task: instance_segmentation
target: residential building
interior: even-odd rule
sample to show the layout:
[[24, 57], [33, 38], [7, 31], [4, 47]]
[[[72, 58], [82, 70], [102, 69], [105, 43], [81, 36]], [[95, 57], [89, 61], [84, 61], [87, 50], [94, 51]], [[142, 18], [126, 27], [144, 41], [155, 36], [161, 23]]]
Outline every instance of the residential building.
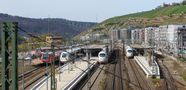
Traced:
[[162, 25], [164, 26], [154, 27], [147, 27], [143, 29], [137, 29], [131, 30], [131, 42], [134, 44], [143, 44], [148, 47], [153, 47], [157, 50], [158, 50], [169, 53], [176, 55], [179, 53], [180, 49], [185, 49], [186, 51], [186, 25]]
[[120, 30], [114, 29], [115, 30], [111, 30], [111, 40], [114, 42], [119, 40], [120, 38]]
[[101, 33], [97, 33], [93, 34], [87, 34], [84, 36], [80, 36], [80, 40], [85, 41], [89, 40], [90, 41], [103, 41], [103, 39], [108, 39], [110, 37], [108, 35]]
[[144, 28], [138, 29], [140, 28], [132, 30], [131, 31], [131, 43], [136, 44], [143, 44], [145, 40], [145, 32]]
[[123, 40], [127, 43], [130, 43], [131, 39], [131, 30], [123, 28], [124, 29], [117, 29], [111, 30], [111, 35], [110, 36], [112, 41], [114, 41], [114, 42], [119, 40]]
[[155, 43], [155, 30], [158, 28], [156, 27], [149, 27], [145, 28], [144, 34], [145, 36], [144, 41], [145, 45], [149, 46], [153, 46]]
[[[154, 41], [155, 47], [161, 47], [159, 45], [160, 37], [160, 33], [161, 35], [160, 30], [160, 28], [156, 28], [155, 31], [155, 43]], [[156, 49], [157, 49], [158, 48], [156, 48]]]
[[176, 55], [178, 54], [180, 48], [185, 48], [186, 50], [186, 29], [185, 25], [163, 25], [165, 26], [160, 26], [159, 28], [159, 32], [156, 33], [159, 33], [159, 41], [157, 42], [158, 44], [158, 49], [159, 49], [165, 52]]
[[135, 30], [131, 30], [131, 42], [132, 44], [136, 44], [138, 39], [139, 39], [139, 29], [133, 29]]

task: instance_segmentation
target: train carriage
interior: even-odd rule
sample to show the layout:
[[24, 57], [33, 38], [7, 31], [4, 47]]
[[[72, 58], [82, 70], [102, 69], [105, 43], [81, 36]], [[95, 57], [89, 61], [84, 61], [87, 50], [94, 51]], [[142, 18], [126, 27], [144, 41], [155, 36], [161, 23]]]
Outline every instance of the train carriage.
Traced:
[[60, 62], [62, 63], [66, 63], [72, 61], [74, 61], [77, 56], [76, 57], [77, 52], [78, 54], [81, 49], [82, 48], [80, 48], [71, 48], [73, 49], [69, 49], [61, 53], [60, 58]]
[[59, 60], [59, 56], [55, 54], [54, 54], [51, 52], [42, 52], [41, 54], [40, 61], [44, 63], [51, 63], [52, 61], [53, 60], [58, 61]]

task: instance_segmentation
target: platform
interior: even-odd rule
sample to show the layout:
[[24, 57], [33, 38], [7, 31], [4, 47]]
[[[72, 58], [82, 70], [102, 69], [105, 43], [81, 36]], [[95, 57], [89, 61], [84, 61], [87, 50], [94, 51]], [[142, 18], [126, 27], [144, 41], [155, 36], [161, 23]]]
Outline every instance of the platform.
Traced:
[[158, 64], [157, 64], [155, 60], [155, 63], [151, 66], [150, 66], [146, 58], [147, 57], [139, 56], [135, 56], [134, 58], [138, 64], [142, 69], [145, 73], [146, 75], [146, 77], [153, 77], [160, 78], [160, 72]]
[[[88, 63], [85, 61], [79, 61], [75, 62], [75, 64], [66, 64], [63, 66], [59, 68], [56, 71], [55, 77], [57, 81], [57, 90], [63, 90], [65, 88], [72, 82], [80, 76], [78, 75], [80, 75], [87, 70], [88, 66]], [[47, 81], [47, 78], [45, 78], [42, 80], [31, 89], [32, 90], [50, 90], [50, 79], [49, 77]], [[92, 66], [90, 65], [96, 64], [97, 61], [92, 60], [89, 65]]]

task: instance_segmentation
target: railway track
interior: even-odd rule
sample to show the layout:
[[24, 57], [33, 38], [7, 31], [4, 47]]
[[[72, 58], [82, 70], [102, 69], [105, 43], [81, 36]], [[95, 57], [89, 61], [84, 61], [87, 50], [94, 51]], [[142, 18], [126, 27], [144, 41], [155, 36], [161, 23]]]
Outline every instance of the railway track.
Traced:
[[45, 67], [40, 67], [42, 68], [39, 68], [31, 72], [26, 75], [24, 75], [20, 78], [18, 79], [19, 81], [18, 80], [19, 89], [25, 89], [41, 78], [45, 75], [45, 69], [46, 71]]
[[92, 88], [95, 84], [95, 83], [98, 79], [98, 78], [103, 71], [104, 67], [104, 65], [101, 66], [97, 68], [101, 70], [98, 72], [98, 73], [90, 86], [90, 90], [92, 89]]
[[[24, 88], [25, 89], [26, 89], [32, 85], [34, 83], [39, 80], [43, 77], [46, 76], [46, 72], [50, 73], [50, 66], [48, 67], [47, 68], [42, 66], [43, 67], [38, 67], [24, 73], [25, 74], [20, 74], [18, 77], [18, 84], [19, 88], [18, 86], [19, 90]], [[55, 68], [59, 67], [57, 65], [56, 64]], [[0, 86], [1, 87], [2, 87], [1, 83]], [[1, 75], [1, 71], [0, 73]]]
[[139, 81], [138, 74], [139, 76], [138, 72], [136, 72], [133, 62], [132, 63], [130, 59], [129, 61], [128, 57], [127, 59], [125, 55], [125, 51], [121, 46], [120, 48], [122, 52], [123, 50], [123, 55], [122, 53], [123, 57], [123, 61], [124, 59], [123, 64], [126, 69], [127, 70], [125, 70], [127, 74], [126, 73], [127, 77], [126, 84], [125, 83], [126, 87], [125, 89], [128, 90], [132, 90], [130, 89], [134, 90], [132, 89], [136, 90], [136, 89], [140, 90], [144, 90], [141, 84], [140, 83], [140, 79]]
[[158, 62], [160, 67], [161, 68], [163, 72], [162, 72], [164, 79], [166, 87], [166, 90], [178, 90], [178, 89], [176, 85], [176, 83], [172, 75], [168, 69], [165, 64], [162, 63], [164, 62]]
[[[19, 78], [18, 77], [19, 82], [18, 80], [19, 89], [24, 89], [22, 88], [27, 89], [31, 87], [29, 86], [31, 86], [36, 82], [40, 80], [47, 75], [51, 74], [50, 73], [50, 65], [49, 67], [45, 68], [47, 67], [41, 67], [34, 70], [28, 73], [23, 75]], [[56, 69], [58, 66], [55, 66]]]
[[[138, 89], [143, 90], [143, 89], [142, 85], [141, 85], [136, 72], [135, 68], [133, 66], [132, 62], [128, 59], [127, 58], [128, 64], [129, 64], [131, 69], [133, 69], [130, 71], [134, 71], [132, 73], [134, 74], [130, 74], [134, 76], [132, 77], [135, 79], [134, 83], [135, 81], [135, 85]], [[129, 81], [134, 82], [132, 80]], [[137, 82], [137, 83], [136, 84], [136, 82]]]
[[123, 84], [124, 86], [123, 80], [124, 80], [122, 72], [122, 67], [123, 69], [122, 64], [122, 60], [123, 60], [121, 56], [121, 52], [120, 54], [121, 50], [117, 48], [116, 51], [116, 58], [115, 58], [117, 62], [118, 63], [114, 64], [113, 71], [114, 69], [113, 73], [114, 71], [112, 86], [112, 90], [123, 90], [124, 88], [124, 87]]
[[144, 75], [140, 72], [136, 64], [137, 63], [133, 63], [135, 62], [131, 59], [129, 59], [127, 60], [133, 72], [133, 77], [134, 77], [136, 82], [138, 82], [136, 84], [138, 89], [143, 90], [152, 90], [152, 87], [149, 82], [145, 79]]
[[115, 77], [116, 73], [116, 64], [114, 64], [114, 68], [113, 71], [114, 69], [113, 73], [114, 72], [112, 85], [112, 90], [115, 90], [115, 85], [116, 81], [115, 83], [116, 75]]
[[124, 52], [123, 50], [121, 57], [122, 55], [122, 59], [123, 63], [122, 62], [123, 66], [123, 78], [125, 79], [124, 84], [124, 90], [131, 90], [131, 87], [129, 86], [130, 80], [128, 71], [126, 63], [125, 54], [124, 56]]
[[123, 86], [124, 88], [123, 84], [124, 86], [123, 81], [122, 67], [122, 59], [123, 61], [121, 53], [122, 51], [119, 49], [118, 48], [116, 53], [117, 53], [116, 57], [117, 55], [116, 60], [117, 58], [116, 71], [115, 75], [119, 76], [120, 77], [116, 77], [116, 84], [114, 89], [112, 90], [123, 90]]
[[103, 84], [103, 88], [101, 89], [106, 90], [123, 90], [124, 88], [124, 84], [123, 80], [124, 81], [127, 79], [123, 78], [123, 72], [122, 72], [123, 70], [121, 62], [123, 59], [121, 61], [119, 53], [119, 49], [117, 48], [118, 49], [114, 49], [112, 52], [112, 57], [108, 58], [110, 59], [110, 64], [108, 64], [104, 67], [106, 67], [105, 72], [106, 77], [105, 77], [104, 81], [105, 80]]
[[[26, 73], [22, 74], [21, 73], [18, 77], [19, 82], [21, 80], [23, 76], [27, 76], [31, 73], [39, 69], [40, 68], [35, 68], [31, 70], [26, 72]], [[0, 86], [1, 88], [1, 83]], [[1, 74], [1, 73], [0, 72], [0, 74]]]
[[125, 89], [129, 90], [133, 89], [134, 90], [153, 90], [153, 86], [152, 85], [146, 78], [141, 70], [139, 70], [139, 68], [137, 64], [138, 63], [135, 63], [133, 59], [130, 59], [126, 58], [125, 54], [124, 50], [125, 52], [125, 48], [121, 46], [120, 47], [121, 51], [123, 51], [123, 61], [124, 59], [123, 63], [124, 67], [126, 67], [127, 74], [126, 75], [127, 79], [126, 81], [128, 84], [125, 83], [126, 87]]

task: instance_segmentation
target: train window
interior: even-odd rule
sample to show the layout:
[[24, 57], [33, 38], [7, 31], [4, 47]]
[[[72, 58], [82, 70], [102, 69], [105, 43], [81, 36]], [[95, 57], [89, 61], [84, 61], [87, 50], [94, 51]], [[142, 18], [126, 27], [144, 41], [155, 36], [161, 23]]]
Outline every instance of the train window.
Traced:
[[66, 57], [68, 55], [64, 53], [63, 52], [62, 57]]
[[105, 55], [106, 54], [102, 53], [101, 52], [100, 57], [105, 57]]

